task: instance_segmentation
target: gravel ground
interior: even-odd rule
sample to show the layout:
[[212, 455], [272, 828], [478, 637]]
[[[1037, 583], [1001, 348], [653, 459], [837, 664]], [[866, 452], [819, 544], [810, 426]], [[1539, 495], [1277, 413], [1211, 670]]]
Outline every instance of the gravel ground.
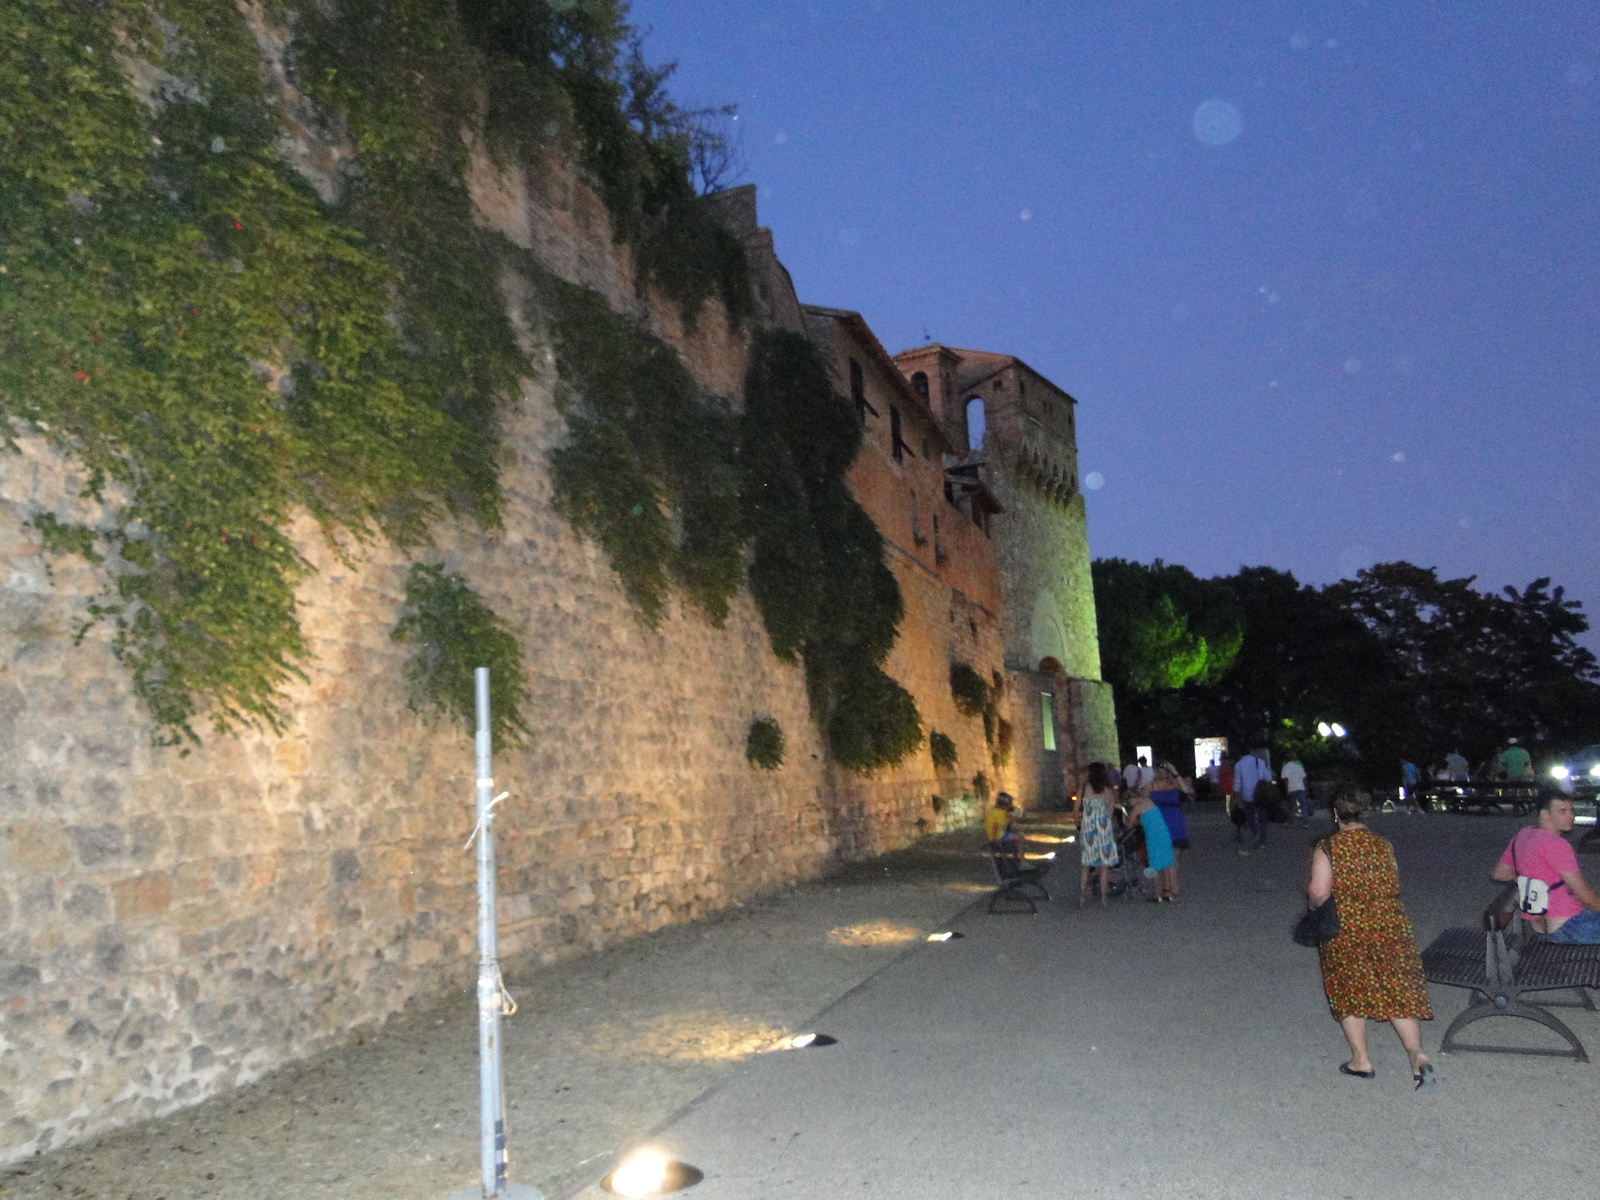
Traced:
[[[847, 868], [825, 880], [762, 897], [700, 922], [660, 931], [591, 957], [551, 966], [507, 965], [507, 985], [520, 1007], [502, 1026], [512, 1179], [555, 1193], [587, 1181], [618, 1147], [659, 1125], [757, 1050], [803, 1023], [987, 892], [988, 869], [975, 831], [928, 838], [920, 846]], [[0, 1170], [0, 1196], [150, 1200], [267, 1198], [437, 1200], [475, 1181], [477, 1169], [476, 1015], [470, 992], [395, 1019], [363, 1042], [331, 1051], [195, 1107]]]

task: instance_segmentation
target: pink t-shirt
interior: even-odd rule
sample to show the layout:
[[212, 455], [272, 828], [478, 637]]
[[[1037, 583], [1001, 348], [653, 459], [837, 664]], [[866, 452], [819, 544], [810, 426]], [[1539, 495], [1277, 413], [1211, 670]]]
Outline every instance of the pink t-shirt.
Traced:
[[[1518, 874], [1542, 880], [1550, 885], [1548, 916], [1553, 923], [1564, 921], [1583, 911], [1583, 906], [1562, 881], [1562, 875], [1579, 871], [1574, 849], [1565, 839], [1543, 828], [1531, 827], [1519, 831], [1499, 861], [1513, 867]], [[1533, 919], [1529, 914], [1523, 914], [1526, 919]]]

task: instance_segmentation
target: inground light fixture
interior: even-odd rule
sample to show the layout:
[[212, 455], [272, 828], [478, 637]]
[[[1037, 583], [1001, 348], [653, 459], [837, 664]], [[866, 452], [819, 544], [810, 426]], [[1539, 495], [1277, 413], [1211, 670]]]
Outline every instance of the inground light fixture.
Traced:
[[602, 1189], [611, 1194], [640, 1200], [668, 1196], [693, 1186], [703, 1180], [704, 1174], [699, 1169], [671, 1158], [657, 1150], [644, 1150], [630, 1157], [614, 1171], [601, 1180]]
[[829, 1035], [811, 1032], [785, 1036], [770, 1046], [764, 1052], [768, 1053], [782, 1051], [824, 1047], [837, 1044], [837, 1039]]
[[954, 939], [964, 938], [964, 934], [954, 931], [944, 931], [930, 934], [926, 940], [930, 942], [937, 942], [942, 943]]

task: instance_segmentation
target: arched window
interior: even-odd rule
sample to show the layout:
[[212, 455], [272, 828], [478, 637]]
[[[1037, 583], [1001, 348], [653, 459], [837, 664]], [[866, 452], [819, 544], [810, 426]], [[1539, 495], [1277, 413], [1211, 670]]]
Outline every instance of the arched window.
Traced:
[[967, 402], [966, 415], [969, 449], [975, 450], [983, 448], [986, 426], [984, 402], [981, 397], [974, 397]]
[[927, 374], [919, 371], [912, 375], [910, 381], [914, 391], [926, 401], [929, 397], [929, 384]]

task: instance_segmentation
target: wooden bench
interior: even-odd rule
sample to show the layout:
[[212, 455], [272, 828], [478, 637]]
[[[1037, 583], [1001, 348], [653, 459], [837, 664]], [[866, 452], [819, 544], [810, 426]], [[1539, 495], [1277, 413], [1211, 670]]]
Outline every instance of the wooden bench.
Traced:
[[1037, 913], [1035, 899], [1050, 900], [1049, 894], [1040, 881], [1050, 868], [1025, 866], [1020, 857], [1020, 849], [1013, 849], [1011, 844], [991, 840], [989, 850], [997, 888], [990, 899], [987, 912], [994, 916], [998, 904], [1007, 901], [1025, 903], [1030, 913]]
[[[1564, 1022], [1548, 1011], [1552, 1007], [1575, 1007], [1596, 1011], [1587, 989], [1600, 989], [1600, 946], [1558, 944], [1524, 936], [1515, 904], [1515, 885], [1508, 885], [1484, 913], [1482, 929], [1460, 927], [1445, 929], [1422, 953], [1424, 972], [1430, 982], [1470, 989], [1470, 1004], [1446, 1029], [1440, 1052], [1468, 1051], [1570, 1057], [1582, 1062], [1590, 1061], [1582, 1043]], [[1567, 1049], [1533, 1048], [1458, 1042], [1457, 1036], [1468, 1026], [1491, 1017], [1511, 1017], [1532, 1021], [1553, 1031], [1567, 1043]], [[1527, 993], [1573, 992], [1577, 999], [1529, 1001]], [[1508, 925], [1515, 930], [1508, 938]]]

